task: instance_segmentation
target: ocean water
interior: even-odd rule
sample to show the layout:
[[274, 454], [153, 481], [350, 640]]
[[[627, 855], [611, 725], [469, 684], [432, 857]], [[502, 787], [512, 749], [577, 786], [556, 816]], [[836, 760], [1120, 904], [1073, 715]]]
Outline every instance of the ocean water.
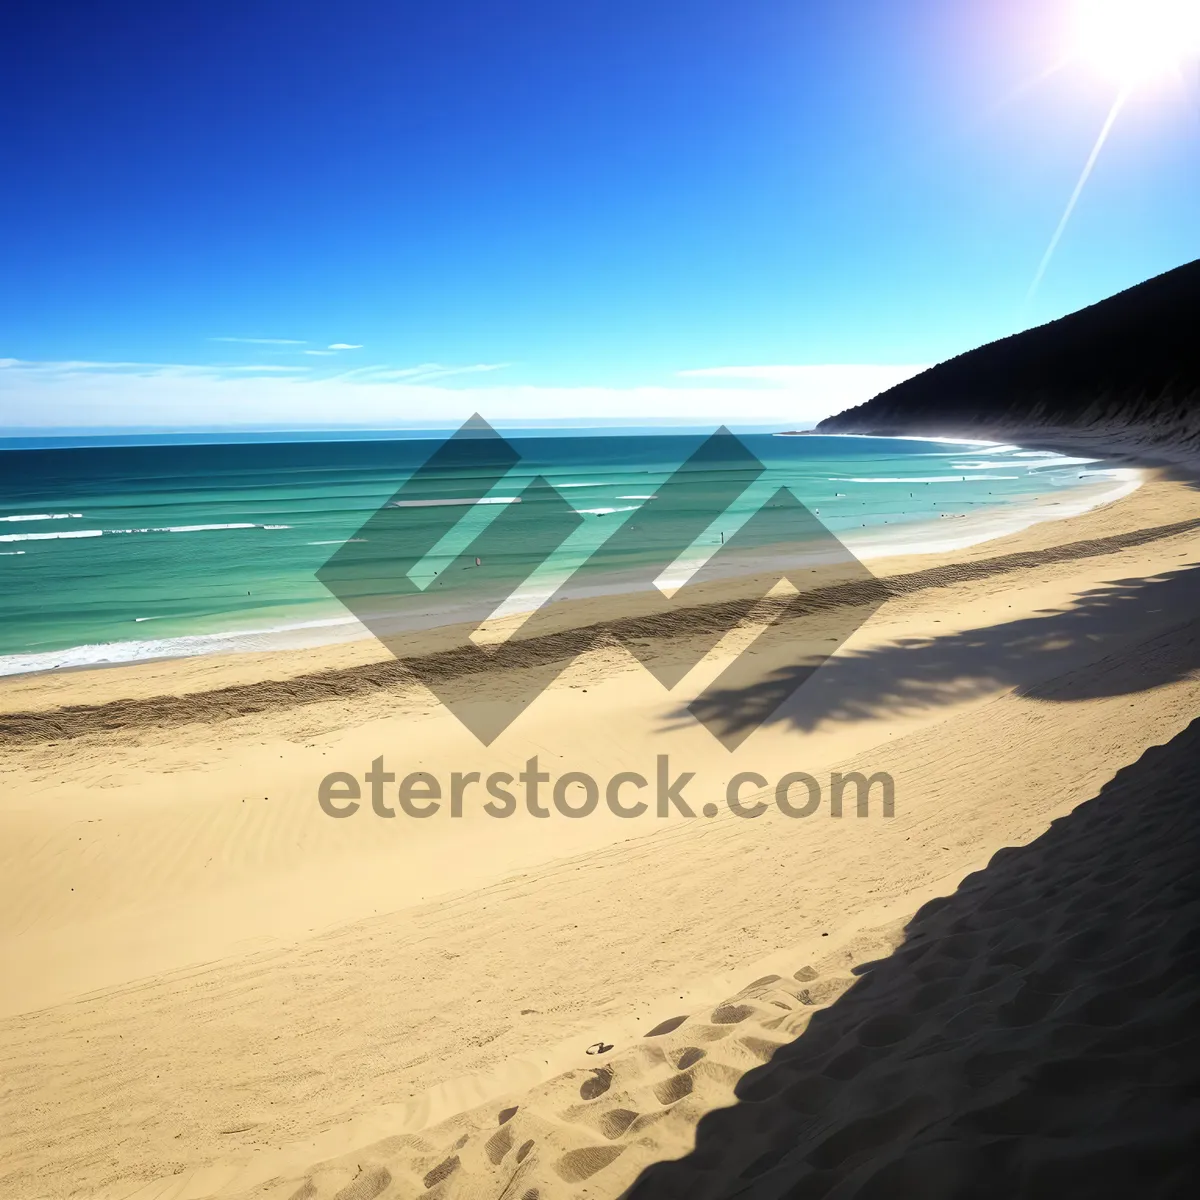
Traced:
[[[419, 435], [274, 434], [202, 442], [77, 437], [72, 444], [0, 442], [0, 674], [158, 657], [318, 643], [363, 635], [363, 630], [314, 575], [451, 431], [425, 430]], [[786, 486], [860, 557], [967, 544], [1052, 516], [1080, 510], [1136, 486], [1132, 473], [1088, 460], [1010, 446], [901, 439], [793, 436], [751, 433], [740, 438], [766, 468], [764, 476], [681, 556], [681, 568], [734, 531], [780, 486]], [[530, 480], [541, 474], [584, 520], [544, 571], [569, 572], [588, 562], [621, 523], [655, 519], [646, 501], [703, 440], [703, 433], [647, 430], [574, 432], [526, 430], [505, 433], [522, 461], [490, 496], [493, 503], [463, 506], [462, 545], [441, 545], [420, 564], [426, 586], [465, 549], [467, 532], [483, 529]], [[534, 535], [503, 546], [500, 568], [516, 585], [540, 559]], [[471, 494], [469, 479], [447, 479], [431, 492], [430, 520], [447, 498]]]

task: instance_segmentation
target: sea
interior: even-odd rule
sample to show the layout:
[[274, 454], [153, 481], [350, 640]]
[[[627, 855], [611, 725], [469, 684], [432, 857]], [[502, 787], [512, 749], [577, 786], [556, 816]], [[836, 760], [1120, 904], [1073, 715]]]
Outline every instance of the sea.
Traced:
[[[429, 428], [418, 430], [0, 437], [0, 676], [202, 654], [261, 651], [336, 642], [370, 635], [317, 578], [317, 572], [454, 431]], [[770, 495], [785, 486], [858, 558], [951, 550], [1108, 502], [1138, 486], [1137, 472], [1085, 458], [986, 442], [789, 434], [759, 429], [737, 431], [741, 442], [766, 469], [680, 558], [684, 565], [738, 529]], [[699, 428], [503, 429], [520, 462], [469, 514], [481, 528], [539, 476], [583, 518], [550, 566], [562, 575], [588, 562], [624, 522], [657, 520], [650, 499], [713, 431]], [[509, 546], [503, 567], [516, 585], [535, 567], [547, 570], [533, 537]], [[422, 561], [429, 582], [464, 548], [449, 546]], [[431, 511], [456, 492], [472, 493], [467, 480], [436, 488]]]

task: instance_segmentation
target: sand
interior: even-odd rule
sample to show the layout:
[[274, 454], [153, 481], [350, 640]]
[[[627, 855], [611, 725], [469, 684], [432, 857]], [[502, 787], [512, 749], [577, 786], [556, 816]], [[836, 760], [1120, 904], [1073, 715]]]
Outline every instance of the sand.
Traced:
[[[281, 655], [196, 659], [10, 679], [0, 689], [0, 1194], [6, 1197], [283, 1198], [636, 1196], [1181, 1195], [1196, 1114], [1182, 1105], [1196, 1063], [1195, 755], [1200, 694], [1200, 492], [1179, 472], [1156, 472], [1129, 498], [955, 553], [873, 561], [890, 596], [811, 682], [731, 754], [683, 709], [749, 635], [735, 635], [670, 695], [618, 646], [586, 654], [487, 750], [369, 641]], [[690, 773], [692, 807], [717, 801], [717, 817], [620, 820], [600, 808], [586, 820], [487, 817], [468, 803], [461, 818], [329, 818], [317, 806], [318, 783], [330, 770], [362, 774], [380, 754], [395, 773], [518, 770], [535, 753], [547, 770], [654, 774], [657, 756]], [[736, 817], [722, 802], [731, 775], [886, 771], [895, 781], [895, 814], [786, 816]]]

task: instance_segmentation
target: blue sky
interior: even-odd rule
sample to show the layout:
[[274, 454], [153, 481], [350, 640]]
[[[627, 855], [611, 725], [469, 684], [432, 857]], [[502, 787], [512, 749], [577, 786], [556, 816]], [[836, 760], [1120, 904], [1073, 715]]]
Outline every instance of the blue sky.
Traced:
[[720, 415], [723, 409], [804, 424], [924, 365], [1071, 310], [1200, 255], [1200, 87], [1195, 64], [1140, 86], [1123, 109], [1035, 296], [1026, 292], [1118, 88], [1112, 77], [1083, 60], [1038, 78], [1076, 48], [1075, 0], [864, 0], [851, 4], [774, 0], [507, 0], [71, 3], [9, 3], [0, 16], [0, 231], [0, 426], [409, 419], [482, 409], [488, 416]]

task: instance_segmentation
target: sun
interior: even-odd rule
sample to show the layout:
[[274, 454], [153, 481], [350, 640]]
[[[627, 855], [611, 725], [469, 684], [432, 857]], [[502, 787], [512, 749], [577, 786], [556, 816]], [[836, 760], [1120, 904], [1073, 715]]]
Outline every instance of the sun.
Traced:
[[1129, 86], [1150, 80], [1182, 66], [1188, 58], [1200, 52], [1200, 0], [1077, 0], [1077, 32], [1081, 56], [1124, 85]]

